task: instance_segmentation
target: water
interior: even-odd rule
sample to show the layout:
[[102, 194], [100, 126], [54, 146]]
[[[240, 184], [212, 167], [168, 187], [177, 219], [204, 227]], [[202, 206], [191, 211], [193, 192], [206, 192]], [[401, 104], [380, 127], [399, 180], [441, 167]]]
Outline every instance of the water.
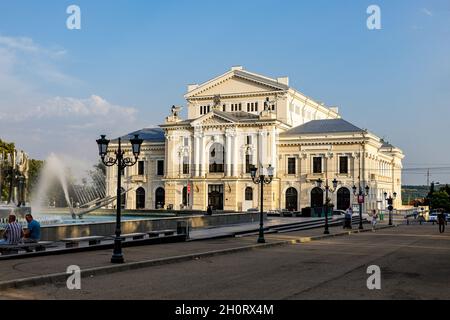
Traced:
[[[43, 226], [51, 226], [65, 224], [90, 224], [100, 222], [115, 222], [117, 216], [113, 215], [91, 216], [80, 219], [72, 219], [71, 216], [62, 214], [63, 215], [46, 214], [42, 214], [33, 218], [37, 221]], [[157, 217], [145, 216], [122, 216], [121, 219], [122, 221], [137, 220], [146, 220], [151, 219]], [[0, 229], [4, 229], [8, 223], [8, 218], [0, 218]], [[19, 222], [24, 228], [28, 226], [25, 218], [17, 218], [17, 222]]]
[[67, 180], [66, 177], [65, 167], [61, 160], [54, 154], [52, 153], [47, 159], [40, 175], [38, 184], [37, 189], [37, 193], [33, 197], [32, 205], [33, 211], [37, 213], [36, 215], [39, 215], [39, 212], [42, 212], [42, 208], [48, 207], [48, 203], [49, 199], [47, 198], [46, 194], [56, 179], [58, 181], [63, 189], [66, 202], [68, 206], [72, 212], [72, 205], [69, 197]]

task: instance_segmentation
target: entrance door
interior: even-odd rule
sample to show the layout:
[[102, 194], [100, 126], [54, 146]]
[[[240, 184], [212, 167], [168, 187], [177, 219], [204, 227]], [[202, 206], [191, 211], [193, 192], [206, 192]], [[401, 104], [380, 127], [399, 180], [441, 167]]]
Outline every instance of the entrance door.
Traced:
[[223, 210], [224, 206], [223, 201], [223, 185], [209, 185], [208, 188], [208, 204], [211, 205], [214, 210]]
[[314, 217], [321, 216], [322, 214], [323, 207], [324, 203], [324, 199], [323, 190], [317, 187], [311, 190], [311, 206], [312, 216]]
[[155, 194], [155, 208], [157, 209], [164, 208], [165, 202], [165, 192], [164, 188], [160, 187], [156, 189]]
[[141, 187], [136, 190], [136, 209], [144, 209], [145, 207], [145, 190]]
[[296, 189], [292, 187], [290, 187], [286, 192], [286, 209], [290, 211], [298, 211], [298, 193]]
[[346, 210], [350, 207], [350, 203], [351, 199], [350, 192], [348, 188], [343, 187], [339, 189], [337, 193], [337, 209], [340, 210]]

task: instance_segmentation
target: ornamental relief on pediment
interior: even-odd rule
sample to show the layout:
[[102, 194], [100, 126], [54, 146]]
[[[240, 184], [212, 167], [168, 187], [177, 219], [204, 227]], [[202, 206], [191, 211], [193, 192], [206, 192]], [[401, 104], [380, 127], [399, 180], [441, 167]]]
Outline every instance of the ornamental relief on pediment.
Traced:
[[233, 122], [231, 122], [216, 116], [204, 120], [200, 123], [198, 124], [203, 125], [214, 125], [229, 124]]

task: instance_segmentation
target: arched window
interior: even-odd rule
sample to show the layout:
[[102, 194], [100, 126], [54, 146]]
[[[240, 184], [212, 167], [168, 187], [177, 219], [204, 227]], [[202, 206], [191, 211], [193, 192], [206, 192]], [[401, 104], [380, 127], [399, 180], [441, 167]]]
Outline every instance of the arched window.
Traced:
[[247, 187], [245, 190], [245, 200], [248, 201], [252, 201], [253, 199], [253, 189], [251, 187]]
[[225, 154], [224, 147], [219, 143], [215, 143], [210, 147], [209, 154], [209, 172], [212, 173], [223, 173], [224, 171], [224, 164]]
[[136, 190], [136, 209], [144, 209], [145, 207], [145, 190], [141, 187]]

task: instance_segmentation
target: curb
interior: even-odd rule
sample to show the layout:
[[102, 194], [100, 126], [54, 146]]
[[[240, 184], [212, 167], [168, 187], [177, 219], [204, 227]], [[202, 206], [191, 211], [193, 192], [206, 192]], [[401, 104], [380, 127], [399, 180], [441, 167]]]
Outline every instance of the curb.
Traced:
[[[308, 237], [300, 237], [296, 239], [279, 241], [269, 243], [250, 245], [241, 247], [226, 249], [191, 254], [157, 259], [126, 263], [117, 265], [112, 265], [99, 267], [95, 267], [81, 270], [81, 278], [92, 277], [95, 275], [101, 275], [144, 268], [194, 260], [210, 257], [248, 251], [261, 248], [267, 248], [286, 245], [303, 243], [335, 237], [355, 234], [372, 231], [372, 229], [365, 229], [363, 230], [347, 231], [334, 234], [323, 235]], [[39, 286], [46, 284], [53, 284], [62, 283], [66, 281], [69, 274], [65, 273], [50, 274], [13, 280], [0, 282], [0, 290], [16, 288]], [[396, 227], [396, 226], [381, 226], [376, 229], [378, 230]]]

